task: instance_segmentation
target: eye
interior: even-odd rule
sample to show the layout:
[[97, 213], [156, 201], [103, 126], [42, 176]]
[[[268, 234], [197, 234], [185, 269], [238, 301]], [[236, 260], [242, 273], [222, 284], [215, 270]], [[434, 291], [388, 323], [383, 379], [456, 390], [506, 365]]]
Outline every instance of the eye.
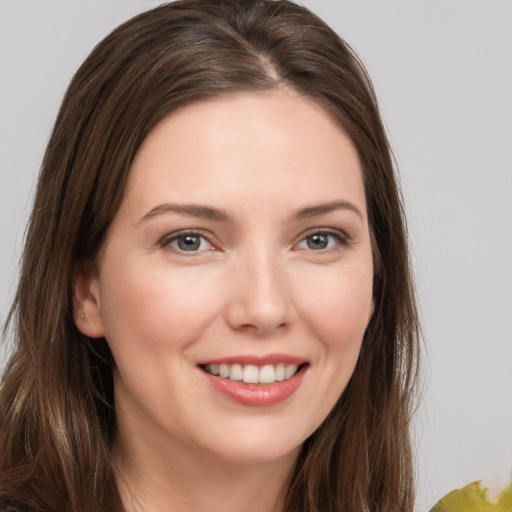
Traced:
[[168, 248], [176, 252], [186, 253], [184, 252], [195, 253], [207, 251], [213, 249], [213, 246], [205, 236], [199, 233], [193, 232], [179, 232], [181, 233], [172, 234], [161, 240], [160, 245], [165, 248]]
[[327, 251], [341, 246], [345, 246], [348, 244], [347, 237], [339, 231], [326, 231], [324, 230], [311, 233], [301, 240], [297, 247], [299, 249], [307, 249], [315, 251]]

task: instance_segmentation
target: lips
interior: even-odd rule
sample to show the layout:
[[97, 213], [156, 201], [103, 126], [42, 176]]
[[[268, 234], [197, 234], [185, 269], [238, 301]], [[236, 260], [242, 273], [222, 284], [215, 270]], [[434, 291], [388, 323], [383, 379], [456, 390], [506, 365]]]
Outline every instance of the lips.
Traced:
[[213, 388], [234, 401], [243, 405], [260, 407], [274, 405], [288, 398], [299, 388], [303, 377], [309, 365], [305, 360], [294, 356], [276, 355], [261, 357], [254, 356], [240, 357], [233, 357], [220, 360], [212, 360], [198, 365], [204, 375]]

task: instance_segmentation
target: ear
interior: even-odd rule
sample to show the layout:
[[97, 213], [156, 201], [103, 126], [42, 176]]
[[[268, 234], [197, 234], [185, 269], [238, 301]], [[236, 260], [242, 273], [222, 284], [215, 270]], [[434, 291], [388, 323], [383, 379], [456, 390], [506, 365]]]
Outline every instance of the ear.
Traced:
[[96, 272], [93, 272], [87, 265], [78, 264], [75, 269], [73, 287], [73, 300], [74, 320], [78, 330], [87, 336], [94, 338], [104, 337], [104, 328], [102, 315], [101, 311], [99, 279]]

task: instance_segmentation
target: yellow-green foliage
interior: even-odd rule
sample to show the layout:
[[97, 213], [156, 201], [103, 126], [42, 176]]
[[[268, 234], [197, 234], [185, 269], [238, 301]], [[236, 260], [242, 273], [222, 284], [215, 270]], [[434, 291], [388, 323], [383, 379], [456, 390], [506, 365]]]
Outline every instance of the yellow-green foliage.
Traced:
[[449, 493], [445, 496], [432, 508], [430, 512], [512, 512], [512, 484], [505, 488], [493, 502], [489, 501], [487, 494], [487, 489], [481, 485], [481, 481], [476, 481], [460, 489], [455, 490]]

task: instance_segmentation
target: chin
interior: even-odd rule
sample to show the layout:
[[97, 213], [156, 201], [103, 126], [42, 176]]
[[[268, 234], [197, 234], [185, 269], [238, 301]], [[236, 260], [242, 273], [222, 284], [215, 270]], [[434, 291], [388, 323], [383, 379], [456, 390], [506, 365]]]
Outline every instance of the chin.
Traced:
[[238, 446], [230, 451], [219, 454], [227, 463], [239, 465], [249, 465], [253, 466], [260, 465], [266, 465], [286, 461], [295, 460], [300, 450], [301, 445], [298, 445], [287, 451], [281, 447], [276, 447], [275, 449], [248, 447], [246, 448]]
[[[269, 428], [265, 429], [260, 427], [252, 430], [245, 430], [241, 432], [232, 431], [228, 439], [224, 438], [218, 440], [212, 448], [215, 456], [231, 463], [248, 465], [267, 464], [285, 460], [295, 459], [299, 452], [304, 439], [297, 436], [297, 432], [287, 432], [286, 429]], [[229, 430], [226, 428], [224, 432], [224, 437]]]

